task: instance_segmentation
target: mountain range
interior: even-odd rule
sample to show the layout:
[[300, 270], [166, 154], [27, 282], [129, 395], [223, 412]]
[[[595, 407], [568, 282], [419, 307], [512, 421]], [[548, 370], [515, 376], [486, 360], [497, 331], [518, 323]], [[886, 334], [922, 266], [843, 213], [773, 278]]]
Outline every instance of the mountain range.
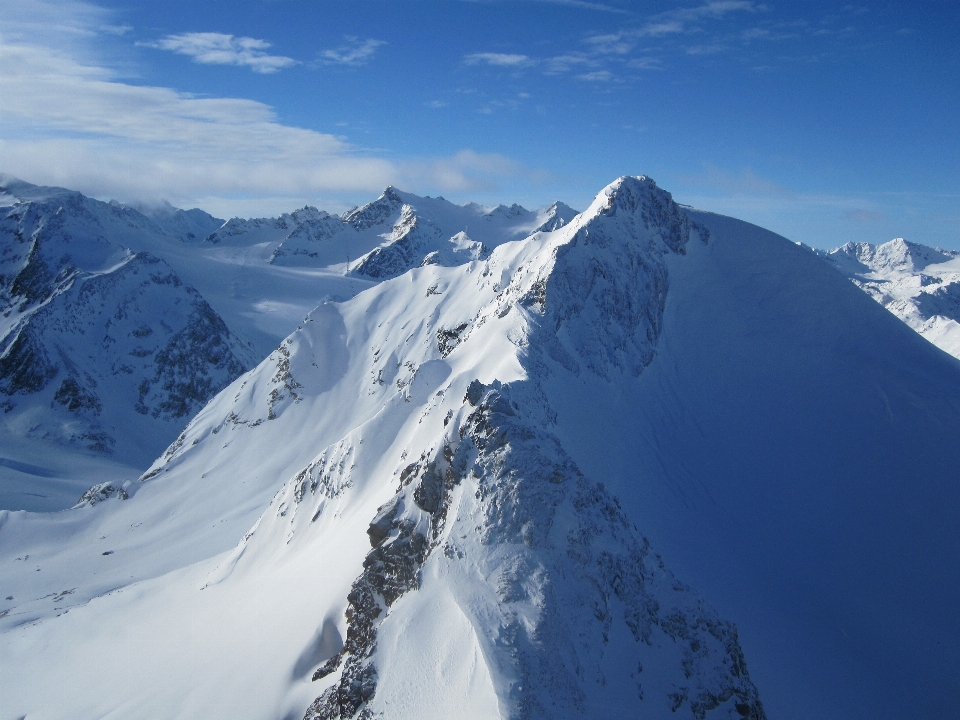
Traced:
[[[949, 718], [959, 702], [960, 492], [960, 364], [862, 292], [898, 248], [845, 247], [825, 257], [749, 223], [681, 206], [647, 177], [620, 177], [578, 215], [560, 203], [541, 211], [456, 205], [389, 189], [375, 202], [338, 218], [308, 207], [277, 219], [218, 222], [164, 208], [144, 212], [4, 180], [4, 192], [14, 199], [4, 224], [4, 295], [10, 326], [0, 362], [48, 378], [41, 388], [4, 369], [10, 418], [32, 413], [51, 428], [77, 417], [114, 439], [91, 451], [89, 437], [7, 431], [7, 447], [47, 447], [66, 457], [125, 456], [135, 427], [107, 423], [124, 412], [155, 424], [157, 438], [182, 421], [151, 465], [93, 483], [76, 508], [58, 513], [0, 510], [0, 662], [5, 711], [10, 717], [511, 718], [653, 717], [658, 718]], [[947, 288], [951, 254], [942, 252], [896, 276], [924, 273]], [[140, 394], [108, 382], [128, 362]], [[921, 294], [912, 301], [932, 318], [947, 311]]]
[[953, 356], [960, 358], [960, 252], [928, 247], [898, 238], [879, 245], [848, 243], [841, 247], [819, 254], [890, 311], [927, 339]]

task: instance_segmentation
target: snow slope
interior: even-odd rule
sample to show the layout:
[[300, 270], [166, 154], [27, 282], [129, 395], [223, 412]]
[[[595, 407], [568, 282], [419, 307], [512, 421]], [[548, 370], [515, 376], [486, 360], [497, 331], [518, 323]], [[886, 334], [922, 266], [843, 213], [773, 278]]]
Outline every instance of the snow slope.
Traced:
[[486, 258], [457, 266], [427, 265], [375, 285], [348, 301], [323, 303], [270, 356], [207, 405], [143, 478], [103, 501], [58, 514], [0, 513], [0, 583], [10, 595], [0, 608], [0, 679], [8, 715], [99, 717], [605, 717], [612, 714], [689, 718], [949, 718], [960, 699], [957, 651], [960, 543], [959, 451], [960, 368], [811, 254], [774, 234], [729, 218], [682, 210], [647, 178], [621, 178], [565, 227], [500, 245]]
[[932, 248], [897, 238], [884, 244], [850, 243], [826, 252], [818, 251], [820, 255], [877, 301], [931, 342], [955, 357], [960, 358], [960, 253]]

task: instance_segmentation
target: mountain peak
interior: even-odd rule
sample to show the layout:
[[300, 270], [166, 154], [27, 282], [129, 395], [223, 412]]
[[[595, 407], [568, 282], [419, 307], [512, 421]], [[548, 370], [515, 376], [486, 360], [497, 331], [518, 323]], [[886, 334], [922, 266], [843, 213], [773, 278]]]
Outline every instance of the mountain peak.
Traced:
[[663, 195], [672, 200], [672, 196], [658, 187], [653, 179], [646, 176], [622, 176], [602, 190], [598, 197], [607, 197], [607, 208], [623, 207], [631, 209], [637, 205], [637, 201], [656, 193]]
[[404, 205], [404, 200], [393, 186], [388, 186], [377, 200], [355, 209], [345, 214], [342, 219], [351, 225], [357, 230], [365, 230], [384, 223]]

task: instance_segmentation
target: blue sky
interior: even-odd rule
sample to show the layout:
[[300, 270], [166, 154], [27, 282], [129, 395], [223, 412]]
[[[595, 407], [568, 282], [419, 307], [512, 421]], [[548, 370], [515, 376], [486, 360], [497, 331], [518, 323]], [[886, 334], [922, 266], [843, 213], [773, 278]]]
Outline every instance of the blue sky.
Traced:
[[569, 0], [413, 0], [166, 2], [0, 0], [0, 169], [36, 183], [54, 183], [125, 201], [166, 199], [180, 206], [199, 206], [221, 216], [274, 214], [309, 203], [334, 212], [373, 199], [386, 184], [462, 202], [546, 204], [557, 198], [582, 209], [599, 189], [621, 174], [649, 174], [681, 202], [739, 217], [821, 248], [852, 241], [883, 242], [895, 236], [960, 250], [960, 11], [951, 3], [800, 3], [715, 0], [669, 3]]

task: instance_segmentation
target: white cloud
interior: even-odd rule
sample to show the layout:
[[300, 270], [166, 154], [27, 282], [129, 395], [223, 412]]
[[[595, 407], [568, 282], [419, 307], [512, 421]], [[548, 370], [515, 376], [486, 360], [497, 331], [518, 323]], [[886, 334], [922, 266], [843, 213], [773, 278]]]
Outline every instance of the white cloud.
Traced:
[[595, 52], [603, 54], [624, 55], [629, 53], [635, 45], [635, 43], [627, 41], [622, 33], [611, 34], [588, 37], [585, 42], [589, 45], [593, 46]]
[[[550, 57], [533, 58], [523, 54], [485, 52], [466, 55], [465, 62], [469, 65], [485, 65], [515, 69], [539, 66], [546, 75], [574, 74], [577, 79], [595, 82], [607, 82], [622, 78], [621, 69], [642, 70], [662, 69], [662, 60], [650, 56], [649, 49], [641, 49], [642, 57], [630, 57], [641, 43], [652, 38], [666, 38], [672, 35], [703, 33], [704, 21], [720, 19], [729, 14], [739, 12], [759, 12], [767, 8], [751, 0], [711, 0], [696, 6], [671, 10], [651, 16], [641, 26], [610, 33], [587, 36], [584, 40], [585, 51], [571, 51]], [[703, 55], [723, 51], [726, 47], [715, 43], [705, 43], [682, 49], [689, 55]], [[580, 4], [557, 0], [536, 0], [543, 2], [557, 2], [563, 4]], [[490, 107], [480, 111], [491, 113]]]
[[607, 4], [594, 2], [590, 2], [583, 0], [535, 0], [533, 1], [553, 4], [564, 5], [570, 7], [616, 13], [626, 13], [625, 10]]
[[[528, 0], [531, 2], [537, 2], [547, 4], [563, 5], [565, 6], [583, 9], [615, 13], [626, 14], [627, 10], [607, 4], [596, 2], [591, 2], [587, 0]], [[500, 0], [464, 0], [467, 2], [482, 4], [491, 4]]]
[[251, 68], [255, 73], [267, 74], [297, 64], [296, 60], [285, 56], [271, 55], [265, 52], [272, 44], [263, 40], [247, 37], [237, 37], [227, 34], [212, 32], [194, 32], [168, 36], [153, 42], [137, 43], [143, 46], [166, 50], [191, 57], [196, 63], [244, 66]]
[[672, 16], [682, 20], [694, 20], [704, 17], [720, 17], [731, 12], [743, 11], [754, 12], [765, 7], [747, 0], [713, 0], [699, 6], [688, 8], [682, 8], [663, 14]]
[[695, 31], [690, 25], [702, 19], [718, 19], [730, 13], [737, 12], [758, 12], [766, 7], [747, 0], [713, 0], [694, 7], [677, 9], [656, 15], [645, 25], [633, 33], [637, 36], [658, 36]]
[[613, 76], [611, 72], [606, 70], [602, 70], [593, 72], [580, 74], [576, 76], [578, 79], [591, 82], [608, 82], [612, 80]]
[[662, 21], [648, 23], [632, 34], [637, 37], [655, 37], [684, 32], [685, 28], [684, 24], [677, 20], [664, 20]]
[[345, 36], [346, 44], [336, 49], [324, 51], [321, 55], [321, 60], [326, 63], [356, 66], [366, 64], [373, 56], [379, 47], [388, 44], [384, 41], [372, 39], [363, 40], [354, 36]]
[[575, 68], [582, 68], [585, 66], [595, 66], [597, 61], [583, 53], [569, 53], [562, 55], [555, 56], [546, 60], [546, 72], [549, 74], [560, 74], [568, 72]]
[[127, 201], [165, 198], [176, 204], [197, 204], [197, 198], [219, 197], [224, 199], [338, 196], [353, 193], [363, 197], [391, 183], [417, 192], [432, 191], [454, 192], [491, 189], [504, 179], [524, 176], [528, 171], [505, 157], [464, 151], [448, 157], [390, 160], [363, 152], [334, 135], [282, 124], [269, 106], [251, 100], [232, 98], [198, 98], [169, 88], [133, 85], [118, 81], [110, 70], [35, 46], [3, 44], [0, 48], [0, 94], [4, 99], [0, 123], [0, 170], [40, 183], [68, 186], [98, 197], [114, 197]]
[[476, 53], [465, 56], [464, 60], [469, 65], [475, 65], [484, 64], [499, 67], [517, 68], [530, 66], [536, 63], [528, 56], [521, 54], [511, 54], [486, 52], [484, 53]]
[[124, 36], [134, 28], [126, 23], [121, 25], [104, 25], [100, 26], [99, 30], [104, 33], [117, 36]]

